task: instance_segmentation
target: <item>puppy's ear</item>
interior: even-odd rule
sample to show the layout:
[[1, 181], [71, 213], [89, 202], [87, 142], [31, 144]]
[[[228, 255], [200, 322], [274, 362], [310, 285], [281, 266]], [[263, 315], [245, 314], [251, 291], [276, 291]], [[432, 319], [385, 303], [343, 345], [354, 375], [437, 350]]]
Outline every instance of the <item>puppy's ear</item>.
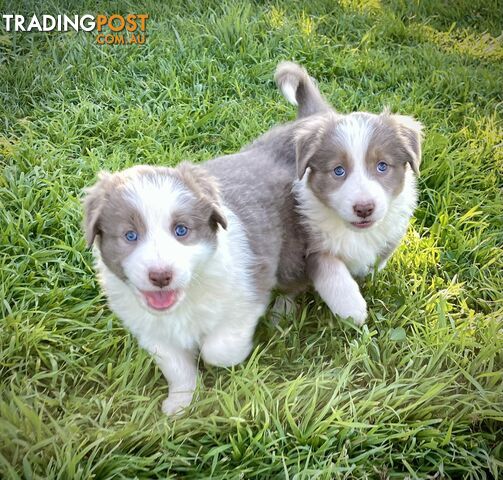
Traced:
[[106, 200], [106, 195], [112, 174], [105, 172], [100, 172], [98, 180], [95, 185], [87, 189], [83, 200], [84, 214], [84, 226], [85, 236], [88, 247], [91, 247], [94, 242], [95, 238], [100, 232], [100, 218], [102, 210]]
[[225, 231], [227, 228], [227, 221], [225, 217], [221, 211], [218, 207], [214, 205], [213, 210], [210, 216], [210, 225], [213, 230], [217, 229], [219, 224]]
[[296, 156], [297, 174], [299, 181], [303, 177], [308, 167], [311, 159], [320, 146], [328, 125], [329, 119], [327, 115], [318, 115], [316, 116], [308, 117], [307, 119], [300, 123], [295, 132]]
[[219, 197], [218, 187], [216, 179], [200, 166], [184, 161], [177, 166], [176, 169], [180, 175], [182, 180], [197, 196], [210, 202], [211, 203], [218, 203]]
[[419, 175], [419, 169], [421, 161], [421, 147], [423, 136], [422, 132], [423, 128], [423, 125], [410, 116], [396, 115], [390, 115], [396, 126], [400, 140], [408, 155], [408, 162], [416, 175]]
[[209, 204], [211, 211], [209, 220], [210, 226], [213, 230], [217, 229], [218, 225], [225, 229], [227, 228], [227, 221], [220, 208], [220, 196], [217, 182], [215, 178], [208, 174], [208, 172], [200, 167], [187, 162], [182, 162], [176, 169], [179, 173], [183, 182], [195, 193], [206, 209]]

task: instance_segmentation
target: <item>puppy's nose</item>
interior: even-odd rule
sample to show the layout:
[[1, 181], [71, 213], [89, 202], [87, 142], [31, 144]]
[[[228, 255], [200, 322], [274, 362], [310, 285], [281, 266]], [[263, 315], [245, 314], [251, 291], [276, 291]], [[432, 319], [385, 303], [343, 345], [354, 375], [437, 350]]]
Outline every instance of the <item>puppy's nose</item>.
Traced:
[[361, 218], [367, 218], [373, 213], [375, 206], [374, 202], [365, 202], [367, 203], [362, 203], [353, 205], [353, 209], [356, 215]]
[[149, 273], [149, 278], [152, 284], [158, 287], [163, 287], [168, 286], [171, 281], [172, 277], [172, 272], [165, 270], [150, 270]]

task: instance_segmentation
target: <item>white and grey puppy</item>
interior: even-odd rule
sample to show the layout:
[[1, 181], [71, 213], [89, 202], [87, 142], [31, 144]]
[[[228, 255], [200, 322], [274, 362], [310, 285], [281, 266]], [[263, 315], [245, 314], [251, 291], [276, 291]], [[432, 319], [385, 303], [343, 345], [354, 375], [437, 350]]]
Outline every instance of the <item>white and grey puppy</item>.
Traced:
[[253, 158], [247, 152], [217, 159], [200, 166], [184, 163], [175, 168], [139, 166], [116, 173], [102, 173], [96, 184], [87, 191], [84, 201], [85, 217], [84, 226], [88, 244], [95, 244], [96, 267], [111, 308], [138, 340], [140, 345], [153, 355], [169, 384], [169, 395], [161, 407], [166, 414], [177, 413], [191, 402], [196, 384], [198, 351], [205, 362], [219, 366], [232, 366], [244, 360], [251, 351], [253, 333], [259, 318], [267, 308], [271, 289], [283, 281], [277, 276], [282, 248], [291, 251], [288, 238], [296, 238], [296, 221], [285, 222], [285, 216], [292, 216], [293, 205], [286, 206], [292, 174], [286, 165], [272, 166], [267, 157], [257, 152]]
[[382, 268], [405, 234], [417, 202], [416, 179], [421, 157], [422, 125], [411, 117], [391, 114], [386, 110], [379, 115], [359, 112], [344, 115], [331, 108], [321, 95], [315, 84], [304, 69], [295, 63], [285, 62], [277, 66], [276, 81], [284, 96], [293, 104], [298, 105], [298, 121], [293, 123], [298, 179], [295, 183], [294, 190], [299, 210], [308, 235], [307, 256], [307, 272], [316, 289], [333, 312], [343, 317], [352, 317], [357, 324], [363, 324], [367, 316], [367, 306], [353, 277], [365, 276], [377, 265]]

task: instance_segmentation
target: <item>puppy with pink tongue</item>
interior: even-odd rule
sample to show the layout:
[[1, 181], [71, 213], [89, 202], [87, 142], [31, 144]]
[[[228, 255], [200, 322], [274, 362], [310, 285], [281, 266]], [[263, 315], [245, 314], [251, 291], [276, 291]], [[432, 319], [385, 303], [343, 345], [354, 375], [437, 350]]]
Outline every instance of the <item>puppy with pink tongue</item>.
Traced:
[[[282, 220], [287, 215], [295, 215], [291, 185], [294, 168], [283, 163], [271, 168], [268, 152], [261, 147], [214, 160], [198, 166], [185, 163], [173, 168], [138, 166], [114, 174], [102, 173], [96, 184], [88, 190], [84, 200], [86, 237], [89, 245], [93, 245], [100, 281], [107, 295], [109, 306], [138, 340], [140, 345], [154, 356], [169, 385], [169, 395], [161, 407], [166, 414], [177, 413], [189, 405], [196, 387], [198, 354], [208, 364], [227, 367], [240, 363], [250, 354], [255, 326], [268, 305], [273, 287], [288, 281], [288, 276], [277, 277], [282, 250], [292, 251], [286, 243], [297, 236], [298, 222]], [[298, 258], [302, 263], [302, 249], [298, 249]]]

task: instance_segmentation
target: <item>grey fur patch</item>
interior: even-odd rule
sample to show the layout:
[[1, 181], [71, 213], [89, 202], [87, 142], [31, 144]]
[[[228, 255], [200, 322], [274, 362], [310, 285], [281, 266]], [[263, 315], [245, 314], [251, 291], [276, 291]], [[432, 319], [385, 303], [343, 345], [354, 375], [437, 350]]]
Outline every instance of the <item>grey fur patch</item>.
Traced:
[[[405, 151], [408, 156], [407, 160], [415, 174], [419, 176], [420, 172], [419, 170], [421, 161], [421, 146], [423, 138], [423, 128], [422, 124], [411, 117], [401, 115], [393, 114], [389, 116], [390, 120], [394, 125], [397, 136], [400, 140]], [[386, 110], [381, 116], [388, 116]]]
[[122, 265], [122, 260], [134, 250], [135, 244], [125, 241], [124, 234], [129, 230], [135, 230], [141, 235], [145, 235], [146, 229], [141, 213], [127, 200], [124, 189], [127, 179], [125, 175], [121, 173], [112, 174], [107, 172], [102, 172], [97, 183], [87, 190], [84, 200], [85, 224], [86, 236], [89, 246], [96, 240], [104, 262], [110, 270], [123, 280], [127, 280]]
[[208, 176], [204, 170], [188, 162], [183, 162], [174, 170], [174, 174], [179, 175], [181, 181], [186, 186], [195, 194], [197, 200], [196, 204], [189, 206], [193, 216], [196, 211], [205, 222], [207, 218], [210, 226], [215, 233], [219, 224], [223, 229], [227, 229], [227, 221], [221, 210], [219, 189], [217, 181], [214, 177]]
[[299, 122], [295, 131], [296, 153], [297, 174], [298, 180], [303, 177], [308, 166], [312, 166], [311, 160], [316, 152], [323, 147], [323, 143], [326, 142], [328, 134], [335, 126], [337, 116], [332, 111], [326, 114], [311, 116]]
[[[204, 168], [218, 179], [220, 189], [224, 204], [239, 217], [245, 229], [255, 260], [252, 272], [259, 293], [267, 298], [275, 285], [286, 291], [298, 290], [299, 277], [304, 277], [304, 254], [306, 246], [307, 236], [296, 209], [294, 196], [292, 192], [292, 179], [295, 175], [294, 151], [290, 127], [285, 130], [276, 130], [274, 135], [266, 135], [239, 153], [215, 159], [204, 164]], [[283, 162], [284, 155], [291, 157], [292, 162]]]
[[108, 187], [112, 174], [105, 172], [100, 172], [97, 183], [86, 190], [86, 195], [83, 201], [85, 216], [83, 228], [84, 228], [86, 241], [89, 248], [94, 242], [95, 238], [100, 232], [100, 226], [99, 221], [101, 212], [105, 203], [107, 194]]

